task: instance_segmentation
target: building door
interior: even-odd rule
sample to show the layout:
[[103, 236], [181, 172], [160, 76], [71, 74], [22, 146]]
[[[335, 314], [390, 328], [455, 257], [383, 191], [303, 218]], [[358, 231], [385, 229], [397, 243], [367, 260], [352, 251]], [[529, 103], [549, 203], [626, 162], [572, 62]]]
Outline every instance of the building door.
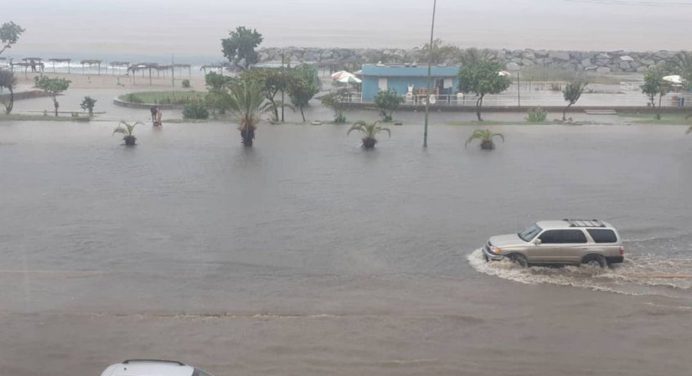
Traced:
[[444, 91], [444, 80], [442, 79], [436, 79], [435, 82], [435, 91], [439, 94], [443, 93]]
[[387, 91], [388, 89], [388, 82], [387, 78], [379, 78], [378, 83], [378, 87], [380, 91]]

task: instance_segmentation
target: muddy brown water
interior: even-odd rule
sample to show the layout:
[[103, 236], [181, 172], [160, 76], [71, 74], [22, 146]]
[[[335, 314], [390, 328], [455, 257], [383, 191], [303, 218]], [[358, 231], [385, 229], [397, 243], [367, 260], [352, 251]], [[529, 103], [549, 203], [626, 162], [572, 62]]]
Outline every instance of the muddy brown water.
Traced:
[[[462, 147], [471, 127], [432, 126], [428, 151], [421, 148], [422, 129], [414, 126], [395, 127], [391, 139], [382, 137], [374, 152], [363, 152], [357, 136], [346, 137], [344, 126], [260, 126], [253, 150], [242, 149], [235, 127], [217, 123], [166, 125], [160, 132], [144, 126], [137, 129], [139, 147], [125, 149], [111, 132], [111, 124], [19, 123], [0, 123], [0, 286], [0, 370], [7, 375], [98, 375], [108, 364], [128, 358], [180, 359], [218, 375], [619, 375], [686, 374], [692, 367], [692, 290], [689, 277], [692, 273], [692, 138], [676, 126], [512, 126], [492, 128], [505, 134], [507, 141], [491, 153]], [[485, 265], [474, 251], [492, 234], [518, 231], [536, 219], [570, 217], [602, 217], [617, 226], [626, 240], [628, 262], [610, 271], [575, 268], [520, 270], [502, 263]]]

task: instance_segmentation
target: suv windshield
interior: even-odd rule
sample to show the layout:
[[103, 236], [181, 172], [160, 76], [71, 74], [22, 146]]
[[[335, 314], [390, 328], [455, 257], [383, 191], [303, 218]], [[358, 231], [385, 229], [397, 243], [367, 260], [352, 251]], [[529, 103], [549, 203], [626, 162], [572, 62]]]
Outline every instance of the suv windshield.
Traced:
[[518, 236], [523, 240], [527, 242], [531, 241], [534, 237], [542, 231], [542, 229], [536, 224], [535, 224], [522, 232], [518, 233]]

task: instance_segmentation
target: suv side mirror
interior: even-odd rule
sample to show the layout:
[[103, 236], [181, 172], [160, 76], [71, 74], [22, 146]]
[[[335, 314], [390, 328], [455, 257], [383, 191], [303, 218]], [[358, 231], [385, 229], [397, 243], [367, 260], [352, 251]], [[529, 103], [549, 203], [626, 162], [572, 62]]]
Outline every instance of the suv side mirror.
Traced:
[[536, 238], [535, 240], [534, 238], [533, 244], [537, 246], [542, 244], [542, 240], [540, 238]]

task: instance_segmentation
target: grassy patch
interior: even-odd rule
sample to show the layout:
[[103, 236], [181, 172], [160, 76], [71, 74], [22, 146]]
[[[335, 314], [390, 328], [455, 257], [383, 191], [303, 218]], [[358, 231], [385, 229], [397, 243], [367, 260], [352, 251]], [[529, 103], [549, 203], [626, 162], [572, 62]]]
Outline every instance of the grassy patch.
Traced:
[[619, 75], [615, 74], [601, 74], [594, 72], [576, 72], [570, 69], [550, 68], [539, 66], [527, 67], [521, 70], [521, 81], [528, 81], [551, 82], [568, 82], [577, 79], [585, 80], [590, 83], [603, 84], [619, 84], [624, 81], [637, 81], [639, 77], [635, 74], [623, 74]]
[[514, 121], [499, 121], [487, 120], [483, 121], [471, 120], [460, 120], [458, 121], [452, 121], [446, 122], [447, 125], [462, 126], [488, 126], [511, 125], [517, 125], [526, 124], [524, 120]]
[[47, 116], [43, 115], [11, 114], [10, 115], [0, 114], [0, 121], [45, 121], [68, 122], [89, 122], [90, 118], [86, 116], [73, 117], [71, 116], [62, 116], [56, 117], [51, 115]]
[[672, 113], [674, 114], [666, 113], [662, 113], [662, 119], [659, 120], [655, 118], [655, 114], [651, 113], [618, 113], [617, 116], [628, 119], [634, 124], [650, 124], [654, 125], [658, 124], [663, 125], [692, 125], [692, 117], [690, 114]]
[[130, 93], [120, 96], [119, 99], [126, 102], [142, 104], [161, 104], [184, 105], [199, 101], [204, 99], [207, 93], [206, 92], [188, 91], [159, 91], [155, 92], [142, 92]]

